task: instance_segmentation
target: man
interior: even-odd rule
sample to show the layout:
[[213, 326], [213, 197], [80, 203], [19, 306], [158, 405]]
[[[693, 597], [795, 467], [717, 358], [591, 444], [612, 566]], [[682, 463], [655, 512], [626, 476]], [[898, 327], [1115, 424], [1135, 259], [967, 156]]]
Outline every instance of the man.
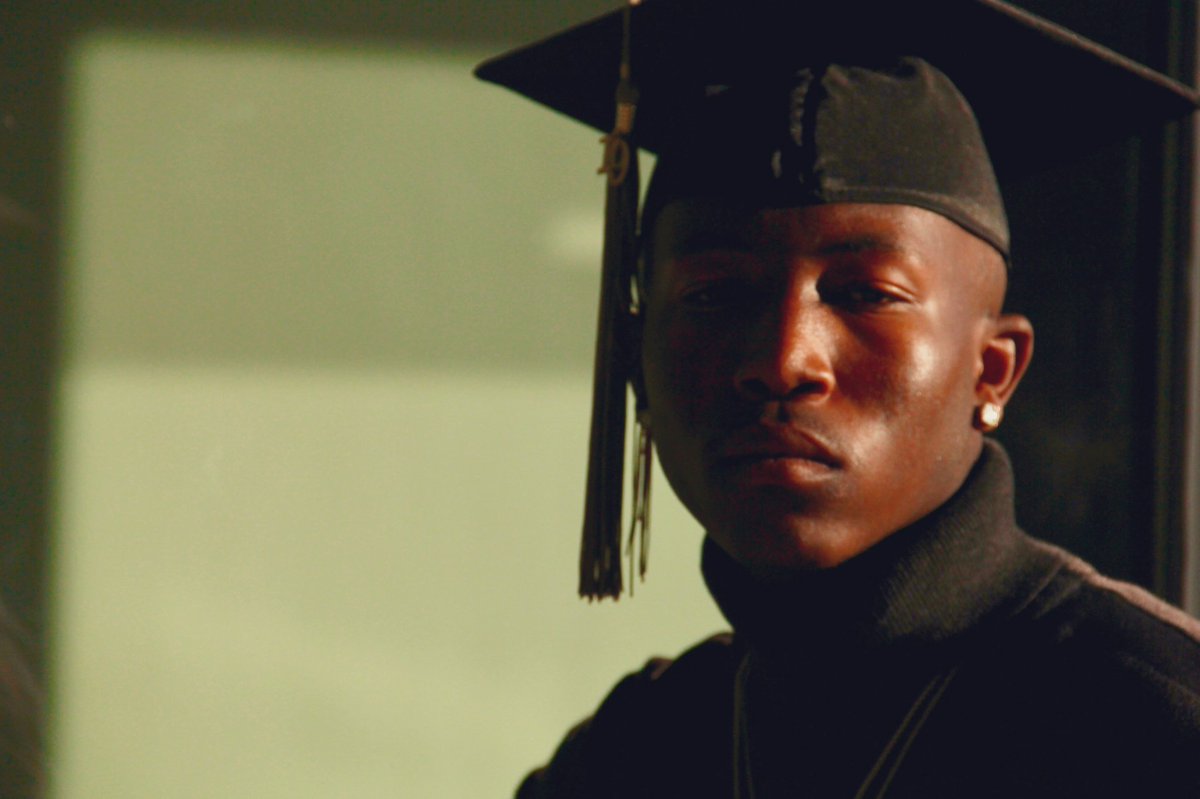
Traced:
[[[983, 435], [996, 428], [1030, 360], [1034, 333], [1028, 319], [1002, 311], [1010, 254], [1007, 221], [983, 138], [991, 132], [1008, 157], [1035, 142], [1039, 152], [1083, 142], [1095, 128], [1055, 82], [1093, 56], [1109, 101], [1159, 119], [1193, 96], [993, 0], [830, 11], [796, 3], [649, 2], [624, 18], [617, 123], [609, 139], [610, 217], [629, 214], [622, 140], [639, 136], [661, 156], [642, 213], [633, 344], [621, 342], [620, 291], [605, 291], [615, 344], [599, 348], [602, 359], [619, 361], [630, 346], [629, 380], [669, 482], [707, 533], [702, 567], [708, 586], [735, 630], [628, 677], [521, 787], [519, 797], [707, 796], [728, 797], [1198, 796], [1200, 786], [1200, 624], [1135, 587], [1104, 578], [1075, 557], [1025, 536], [1014, 524], [1011, 471], [1004, 451]], [[589, 41], [617, 41], [610, 19], [585, 26], [481, 68], [481, 74], [595, 124], [587, 105], [531, 76], [589, 63]], [[997, 85], [980, 76], [997, 66], [972, 48], [1003, 27], [1007, 49], [1029, 55]], [[584, 592], [607, 596], [612, 552], [584, 545]], [[620, 219], [611, 226], [606, 282], [630, 267]], [[920, 17], [932, 7], [961, 43], [946, 45]], [[982, 119], [1002, 121], [981, 133], [961, 85]], [[1131, 72], [1148, 87], [1123, 83]]]

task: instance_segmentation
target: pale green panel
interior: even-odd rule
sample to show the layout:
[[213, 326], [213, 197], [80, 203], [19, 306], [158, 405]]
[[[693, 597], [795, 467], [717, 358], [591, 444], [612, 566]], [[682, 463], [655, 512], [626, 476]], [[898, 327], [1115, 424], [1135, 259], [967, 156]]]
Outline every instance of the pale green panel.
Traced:
[[652, 577], [630, 602], [590, 607], [573, 597], [582, 464], [577, 456], [587, 391], [581, 382], [435, 376], [99, 370], [81, 373], [66, 385], [68, 455], [63, 466], [55, 756], [59, 799], [465, 796], [506, 795], [522, 771], [546, 757], [567, 726], [592, 708], [615, 679], [653, 653], [673, 653], [720, 626], [696, 574], [699, 533], [672, 503], [658, 502]]
[[72, 275], [74, 358], [129, 362], [269, 362], [406, 366], [460, 364], [484, 368], [585, 367], [592, 337], [604, 186], [594, 169], [601, 153], [594, 134], [470, 76], [475, 54], [340, 49], [113, 36], [88, 39], [79, 47], [74, 74], [72, 193], [78, 210], [69, 252], [83, 268]]
[[471, 82], [465, 71], [473, 56], [301, 49], [107, 36], [84, 43], [72, 73], [75, 97], [69, 200], [69, 351], [61, 392], [52, 755], [55, 799], [237, 799], [508, 795], [524, 770], [547, 758], [567, 727], [594, 707], [618, 676], [657, 653], [672, 654], [722, 625], [697, 575], [700, 533], [658, 478], [650, 579], [633, 601], [590, 607], [574, 598], [586, 435], [598, 191], [590, 176], [592, 135]]

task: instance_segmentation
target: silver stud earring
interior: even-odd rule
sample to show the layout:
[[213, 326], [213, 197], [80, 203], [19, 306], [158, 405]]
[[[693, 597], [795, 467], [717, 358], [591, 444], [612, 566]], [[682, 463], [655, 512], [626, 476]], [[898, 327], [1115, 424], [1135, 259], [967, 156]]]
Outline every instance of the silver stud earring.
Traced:
[[1003, 418], [1003, 406], [997, 403], [987, 402], [978, 408], [977, 415], [977, 426], [982, 432], [987, 433], [994, 431], [1000, 426]]

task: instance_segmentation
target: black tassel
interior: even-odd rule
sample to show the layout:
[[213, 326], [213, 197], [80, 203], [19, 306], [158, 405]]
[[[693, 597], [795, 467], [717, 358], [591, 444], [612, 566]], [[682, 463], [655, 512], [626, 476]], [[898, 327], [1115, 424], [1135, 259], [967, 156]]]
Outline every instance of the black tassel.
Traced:
[[621, 525], [626, 405], [626, 387], [631, 373], [633, 352], [630, 342], [632, 316], [632, 288], [637, 252], [636, 238], [639, 190], [637, 151], [632, 137], [637, 98], [630, 66], [630, 7], [626, 7], [620, 77], [616, 94], [616, 119], [612, 133], [604, 137], [605, 153], [600, 172], [607, 175], [604, 248], [595, 365], [587, 484], [580, 568], [580, 595], [590, 599], [619, 598], [622, 591]]

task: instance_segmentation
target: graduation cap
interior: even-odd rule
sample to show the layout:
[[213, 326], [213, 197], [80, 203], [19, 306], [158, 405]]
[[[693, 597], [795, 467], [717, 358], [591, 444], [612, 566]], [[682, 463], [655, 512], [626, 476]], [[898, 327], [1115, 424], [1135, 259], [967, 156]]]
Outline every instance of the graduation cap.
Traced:
[[[1104, 143], [1147, 132], [1196, 109], [1200, 96], [1192, 89], [1063, 28], [998, 0], [644, 0], [481, 64], [475, 73], [605, 133], [604, 171], [608, 177], [605, 242], [580, 586], [582, 596], [619, 597], [623, 583], [620, 554], [626, 384], [634, 367], [630, 332], [636, 309], [638, 196], [637, 147], [659, 155], [642, 216], [642, 227], [670, 199], [697, 196], [740, 196], [778, 207], [834, 202], [904, 203], [937, 211], [1008, 255], [1008, 228], [997, 182], [1058, 164]], [[648, 432], [640, 427], [635, 460], [633, 530], [640, 540], [639, 571], [644, 572], [650, 465]]]

